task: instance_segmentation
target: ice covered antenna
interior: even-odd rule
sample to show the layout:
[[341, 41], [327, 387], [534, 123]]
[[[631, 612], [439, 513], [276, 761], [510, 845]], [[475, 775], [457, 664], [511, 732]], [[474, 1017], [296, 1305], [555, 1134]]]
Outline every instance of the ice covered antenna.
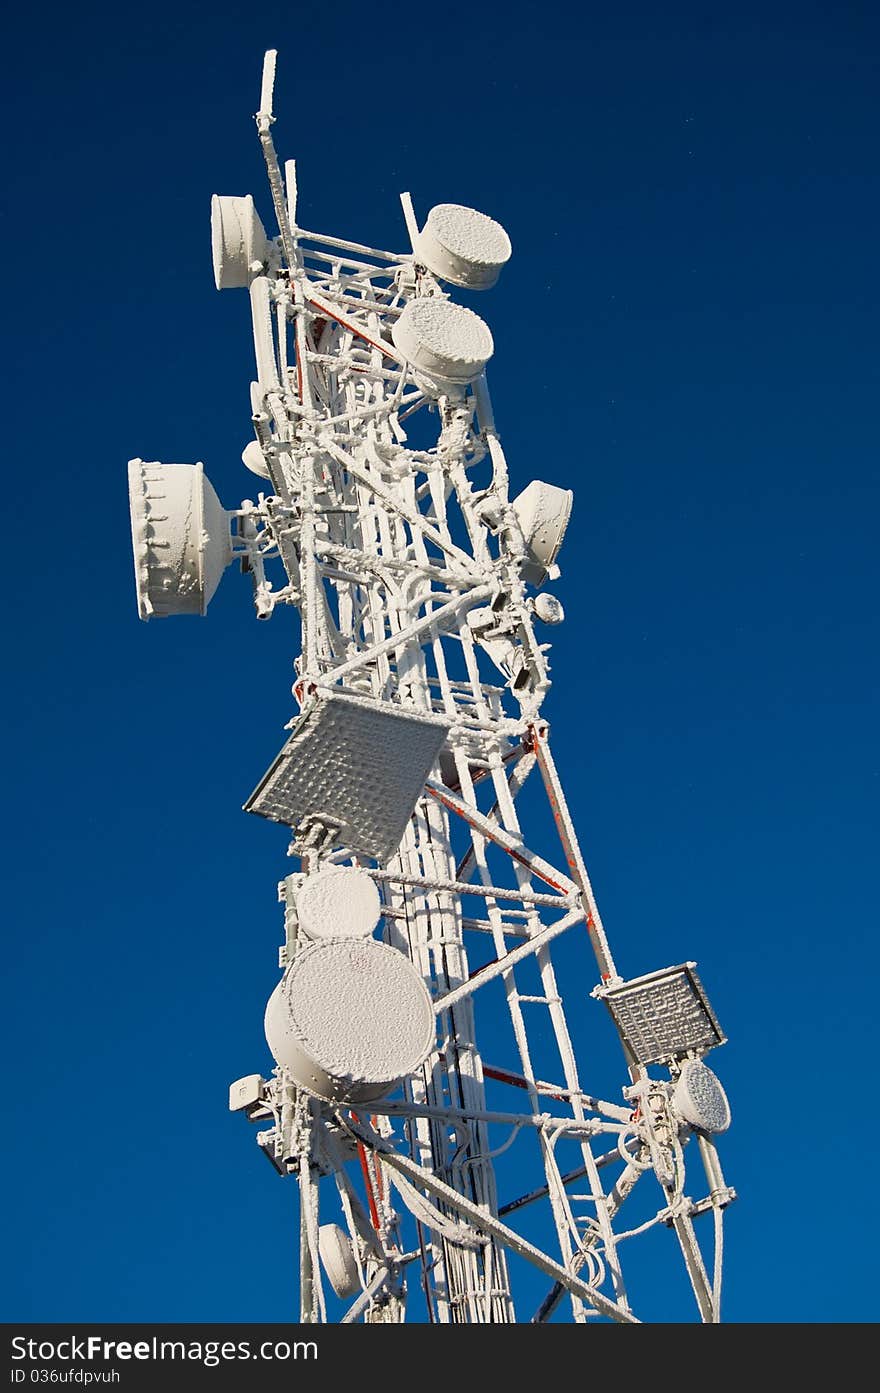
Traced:
[[[255, 118], [266, 165], [270, 188], [285, 261], [289, 269], [293, 270], [298, 261], [291, 222], [295, 215], [295, 176], [292, 180], [294, 195], [289, 208], [285, 201], [284, 185], [271, 133], [271, 126], [275, 119], [273, 112], [273, 98], [277, 53], [275, 49], [265, 52], [263, 67], [260, 106]], [[294, 175], [292, 161], [288, 167], [289, 177]]]

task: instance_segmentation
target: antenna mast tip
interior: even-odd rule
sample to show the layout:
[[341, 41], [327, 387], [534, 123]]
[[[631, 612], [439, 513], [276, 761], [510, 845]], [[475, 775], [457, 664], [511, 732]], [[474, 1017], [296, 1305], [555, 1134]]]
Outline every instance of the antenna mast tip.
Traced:
[[265, 52], [263, 66], [260, 107], [257, 118], [264, 118], [270, 121], [274, 119], [272, 112], [274, 83], [276, 67], [277, 50], [271, 49]]

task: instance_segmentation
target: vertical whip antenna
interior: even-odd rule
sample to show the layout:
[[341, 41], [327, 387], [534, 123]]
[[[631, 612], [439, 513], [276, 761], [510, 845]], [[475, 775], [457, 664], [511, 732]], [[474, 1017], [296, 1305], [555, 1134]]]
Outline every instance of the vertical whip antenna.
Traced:
[[275, 119], [272, 110], [277, 51], [269, 50], [264, 54], [260, 107], [255, 118], [266, 165], [272, 199], [286, 263], [291, 270], [299, 265], [299, 256], [288, 215], [281, 172], [270, 129]]

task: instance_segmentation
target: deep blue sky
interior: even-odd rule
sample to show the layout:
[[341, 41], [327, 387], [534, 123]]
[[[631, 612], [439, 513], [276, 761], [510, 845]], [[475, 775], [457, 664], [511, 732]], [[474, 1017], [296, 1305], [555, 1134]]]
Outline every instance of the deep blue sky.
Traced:
[[[626, 975], [694, 958], [731, 1042], [712, 1058], [735, 1110], [722, 1159], [741, 1198], [728, 1219], [726, 1317], [735, 1321], [875, 1320], [876, 1211], [866, 1194], [877, 1140], [873, 1089], [877, 969], [878, 19], [868, 4], [759, 6], [487, 4], [404, 7], [200, 4], [156, 2], [147, 9], [20, 7], [7, 23], [6, 285], [7, 676], [3, 688], [7, 786], [4, 1223], [9, 1246], [2, 1316], [30, 1320], [285, 1320], [294, 1312], [295, 1196], [258, 1154], [246, 1124], [225, 1111], [229, 1080], [270, 1065], [261, 1027], [281, 930], [274, 885], [289, 869], [283, 832], [239, 810], [283, 738], [296, 631], [288, 614], [255, 624], [248, 583], [229, 573], [206, 620], [137, 621], [128, 529], [126, 460], [202, 461], [229, 508], [258, 487], [238, 461], [249, 434], [250, 347], [246, 296], [213, 291], [208, 222], [210, 194], [253, 192], [270, 217], [254, 122], [263, 49], [279, 48], [276, 143], [298, 161], [303, 222], [331, 233], [404, 249], [398, 191], [409, 188], [422, 219], [433, 202], [462, 201], [496, 216], [511, 233], [515, 258], [480, 307], [496, 337], [491, 389], [516, 488], [535, 475], [574, 488], [577, 501], [557, 587], [569, 618], [554, 634], [554, 685], [546, 709], [605, 922]], [[664, 1319], [691, 1313], [665, 1302], [660, 1258], [647, 1307]], [[603, 1061], [583, 1079], [608, 1095], [626, 1079]], [[589, 1014], [590, 973], [567, 988]]]

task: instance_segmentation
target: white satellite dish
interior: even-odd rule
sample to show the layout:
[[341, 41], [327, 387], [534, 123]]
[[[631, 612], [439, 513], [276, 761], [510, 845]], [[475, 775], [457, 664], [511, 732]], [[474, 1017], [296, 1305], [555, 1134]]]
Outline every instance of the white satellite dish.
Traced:
[[438, 297], [432, 296], [410, 301], [392, 328], [391, 336], [395, 346], [414, 367], [443, 382], [464, 384], [479, 378], [494, 350], [492, 334], [487, 324], [468, 308]]
[[316, 941], [332, 938], [365, 938], [371, 935], [379, 921], [381, 905], [378, 889], [370, 876], [358, 868], [328, 865], [307, 878], [296, 896], [296, 909], [299, 926], [305, 936]]
[[[232, 288], [246, 288], [255, 274], [263, 267], [270, 255], [270, 246], [260, 218], [255, 209], [252, 196], [225, 196], [213, 195], [211, 203], [211, 227], [214, 276], [217, 289]], [[252, 269], [257, 262], [256, 271]]]
[[569, 521], [573, 499], [573, 492], [535, 479], [513, 501], [512, 505], [522, 528], [528, 552], [527, 560], [522, 569], [523, 579], [535, 585], [542, 585], [560, 550]]
[[509, 237], [501, 225], [486, 215], [468, 207], [454, 204], [440, 204], [431, 209], [424, 227], [415, 240], [414, 251], [417, 259], [438, 277], [458, 286], [474, 289], [485, 289], [494, 285], [504, 264], [509, 260], [512, 250]]
[[318, 1245], [320, 1258], [334, 1293], [341, 1299], [351, 1299], [361, 1288], [357, 1265], [350, 1239], [337, 1224], [320, 1225], [318, 1232]]
[[276, 1062], [288, 1071], [297, 1085], [328, 1101], [371, 1102], [386, 1095], [400, 1080], [420, 1067], [435, 1042], [433, 1005], [420, 974], [404, 954], [372, 938], [346, 938], [313, 943], [299, 952], [269, 999], [265, 1016], [265, 1036]]
[[232, 559], [230, 518], [205, 475], [202, 464], [164, 464], [136, 459], [129, 461], [128, 470], [131, 525], [139, 615], [143, 619], [180, 614], [204, 615], [225, 569]]
[[252, 440], [247, 444], [242, 452], [241, 459], [246, 468], [259, 477], [271, 481], [271, 474], [262, 449], [257, 440]]
[[724, 1089], [714, 1072], [698, 1059], [690, 1059], [684, 1063], [672, 1093], [673, 1104], [680, 1117], [693, 1127], [704, 1132], [717, 1134], [726, 1131], [731, 1122], [731, 1112]]

